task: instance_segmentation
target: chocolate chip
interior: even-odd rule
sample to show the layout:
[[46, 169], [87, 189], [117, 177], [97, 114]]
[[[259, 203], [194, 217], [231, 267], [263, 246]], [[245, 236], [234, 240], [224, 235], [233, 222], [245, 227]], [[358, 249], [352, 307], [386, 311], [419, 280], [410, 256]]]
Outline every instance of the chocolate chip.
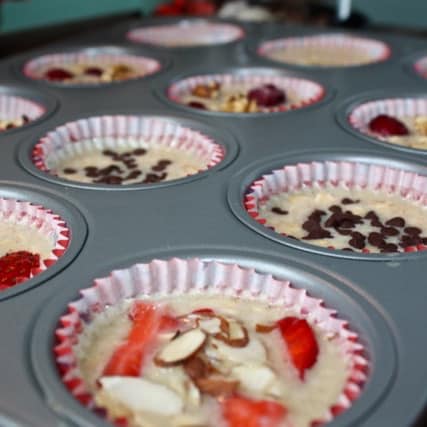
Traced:
[[381, 230], [381, 234], [383, 234], [385, 236], [395, 236], [399, 234], [399, 230], [393, 227], [382, 227]]
[[400, 240], [399, 245], [404, 248], [412, 246], [415, 246], [421, 243], [422, 241], [420, 237], [415, 235], [409, 236], [411, 235], [402, 235]]
[[421, 240], [423, 245], [427, 245], [427, 237], [422, 237]]
[[310, 219], [306, 221], [305, 221], [302, 226], [303, 229], [310, 232], [311, 231], [315, 229], [319, 228], [319, 224], [316, 220]]
[[333, 205], [329, 207], [328, 210], [334, 213], [342, 212], [342, 208], [338, 205]]
[[158, 175], [149, 173], [149, 174], [146, 175], [144, 181], [143, 179], [143, 183], [155, 183], [159, 181], [159, 179]]
[[308, 235], [303, 237], [303, 239], [307, 240], [318, 239], [327, 238], [331, 238], [332, 236], [330, 232], [320, 227], [309, 231]]
[[151, 170], [158, 172], [160, 172], [164, 170], [165, 168], [166, 170], [166, 166], [159, 164], [152, 166]]
[[145, 155], [147, 152], [147, 150], [143, 148], [138, 148], [134, 150], [133, 149], [133, 154], [138, 156]]
[[364, 235], [358, 232], [352, 232], [351, 236], [353, 237], [348, 241], [349, 245], [357, 249], [363, 249], [365, 246], [365, 241], [366, 239]]
[[98, 170], [98, 174], [101, 175], [111, 175], [113, 172], [122, 173], [122, 171], [119, 166], [115, 165], [110, 165], [102, 169]]
[[279, 207], [274, 207], [270, 210], [274, 213], [281, 215], [287, 215], [289, 212], [287, 210], [283, 210]]
[[21, 118], [23, 122], [23, 123], [27, 123], [30, 122], [30, 118], [26, 115], [24, 113], [21, 117]]
[[404, 227], [405, 225], [405, 220], [401, 217], [394, 217], [389, 220], [385, 222], [386, 225], [394, 227]]
[[128, 157], [132, 156], [132, 152], [125, 152], [120, 154], [122, 155], [121, 156], [123, 159]]
[[350, 204], [355, 204], [360, 202], [360, 200], [353, 200], [349, 198], [343, 198], [341, 201], [341, 203], [345, 205]]
[[126, 162], [125, 164], [128, 169], [134, 169], [138, 167], [138, 165], [136, 163], [132, 162]]
[[201, 109], [205, 110], [206, 108], [206, 107], [203, 103], [195, 101], [192, 101], [187, 103], [188, 106], [194, 108]]
[[86, 176], [88, 177], [92, 177], [94, 178], [99, 176], [99, 172], [97, 167], [92, 166], [88, 166], [84, 168]]
[[115, 185], [122, 184], [123, 180], [122, 178], [118, 176], [114, 176], [110, 175], [111, 176], [104, 176], [93, 182], [98, 183], [112, 184]]
[[369, 219], [371, 220], [376, 219], [378, 220], [379, 218], [377, 214], [373, 211], [372, 210], [368, 212], [367, 213], [364, 217], [364, 218]]
[[354, 252], [354, 250], [348, 247], [342, 249], [343, 251], [347, 251]]
[[72, 168], [64, 168], [63, 171], [63, 173], [68, 174], [73, 174], [77, 173], [77, 170]]
[[109, 149], [106, 149], [102, 151], [102, 155], [103, 154], [110, 157], [114, 157], [118, 155], [119, 154], [114, 151]]
[[404, 232], [411, 236], [415, 236], [421, 234], [421, 229], [417, 227], [406, 227], [405, 229], [404, 227]]
[[392, 243], [388, 243], [384, 245], [381, 250], [381, 253], [391, 253], [398, 252], [398, 246]]
[[321, 217], [327, 214], [325, 211], [317, 209], [315, 209], [308, 217], [309, 220], [312, 220], [317, 222], [320, 223], [321, 219]]
[[371, 232], [368, 236], [368, 243], [373, 246], [378, 247], [380, 247], [385, 244], [385, 242], [382, 234], [377, 232]]
[[351, 232], [352, 239], [353, 238], [361, 240], [365, 240], [366, 238], [366, 236], [359, 232], [355, 231]]
[[122, 179], [124, 180], [128, 180], [135, 179], [141, 175], [143, 173], [139, 170], [134, 171], [130, 172], [127, 176]]
[[5, 128], [5, 129], [9, 130], [7, 129], [12, 129], [16, 127], [13, 123], [8, 123]]

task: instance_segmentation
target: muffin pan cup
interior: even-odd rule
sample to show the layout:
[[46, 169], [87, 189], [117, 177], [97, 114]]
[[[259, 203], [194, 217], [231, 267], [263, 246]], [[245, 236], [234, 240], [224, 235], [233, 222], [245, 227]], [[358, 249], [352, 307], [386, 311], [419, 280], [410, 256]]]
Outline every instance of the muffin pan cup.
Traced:
[[[112, 271], [155, 259], [198, 258], [236, 264], [292, 282], [337, 311], [359, 335], [370, 364], [368, 380], [360, 397], [349, 410], [334, 418], [330, 427], [389, 427], [391, 423], [400, 427], [413, 427], [418, 417], [420, 426], [426, 423], [427, 391], [425, 385], [427, 344], [424, 327], [427, 323], [425, 273], [426, 251], [378, 258], [374, 255], [334, 256], [283, 242], [243, 224], [233, 203], [240, 205], [244, 188], [261, 174], [286, 164], [319, 160], [352, 160], [385, 165], [427, 175], [427, 157], [411, 151], [393, 150], [383, 144], [373, 144], [358, 133], [347, 132], [336, 121], [337, 111], [362, 92], [369, 96], [395, 86], [412, 93], [425, 91], [425, 82], [404, 72], [401, 59], [424, 49], [423, 41], [410, 37], [371, 33], [366, 36], [386, 41], [392, 48], [392, 59], [376, 64], [330, 70], [298, 69], [269, 62], [267, 67], [322, 83], [328, 95], [322, 102], [291, 112], [258, 115], [232, 115], [200, 112], [179, 106], [165, 99], [165, 91], [171, 83], [185, 76], [252, 67], [266, 67], [266, 62], [245, 47], [272, 38], [319, 32], [315, 29], [273, 24], [240, 24], [247, 32], [244, 40], [208, 49], [200, 48], [177, 50], [135, 45], [126, 40], [126, 33], [135, 23], [127, 20], [120, 31], [108, 29], [93, 33], [87, 46], [117, 46], [173, 65], [148, 77], [105, 86], [66, 88], [26, 79], [21, 72], [23, 63], [42, 54], [71, 51], [85, 43], [82, 36], [51, 47], [2, 60], [0, 66], [4, 86], [23, 86], [38, 93], [54, 94], [61, 108], [47, 118], [0, 136], [0, 175], [2, 195], [30, 199], [55, 211], [67, 222], [74, 234], [67, 251], [51, 268], [22, 285], [26, 291], [0, 300], [0, 333], [5, 345], [1, 353], [0, 413], [19, 424], [22, 407], [34, 425], [107, 426], [106, 422], [77, 402], [63, 384], [56, 368], [53, 352], [55, 331], [68, 303], [79, 298], [79, 291], [90, 286], [95, 278], [106, 276]], [[210, 136], [227, 147], [229, 154], [217, 167], [179, 184], [155, 185], [130, 191], [112, 191], [112, 186], [90, 189], [69, 185], [38, 170], [31, 161], [32, 146], [46, 133], [67, 122], [105, 114], [135, 114], [171, 117]], [[158, 19], [145, 19], [144, 25], [159, 23]]]

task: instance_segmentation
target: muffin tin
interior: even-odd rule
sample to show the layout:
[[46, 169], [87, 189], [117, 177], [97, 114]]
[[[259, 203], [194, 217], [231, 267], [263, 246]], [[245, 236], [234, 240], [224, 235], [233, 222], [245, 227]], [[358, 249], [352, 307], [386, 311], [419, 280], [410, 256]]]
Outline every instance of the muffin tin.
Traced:
[[[63, 87], [30, 81], [20, 71], [25, 62], [42, 54], [72, 50], [74, 46], [120, 45], [126, 50], [140, 50], [126, 40], [126, 31], [140, 23], [127, 21], [114, 30], [107, 29], [76, 37], [68, 42], [2, 60], [0, 64], [0, 79], [3, 87], [22, 87], [56, 100], [59, 110], [30, 125], [0, 135], [1, 152], [0, 195], [35, 201], [59, 213], [68, 223], [72, 236], [68, 250], [55, 265], [17, 289], [0, 294], [0, 330], [4, 350], [0, 352], [2, 379], [0, 387], [0, 422], [6, 426], [21, 425], [105, 426], [110, 425], [76, 401], [62, 383], [54, 362], [53, 350], [58, 319], [65, 312], [68, 303], [78, 298], [79, 290], [89, 287], [95, 278], [107, 275], [113, 270], [156, 259], [197, 258], [233, 263], [289, 280], [339, 312], [360, 335], [370, 362], [369, 377], [360, 398], [345, 412], [328, 424], [335, 427], [353, 426], [372, 427], [401, 426], [424, 425], [423, 413], [427, 404], [425, 355], [427, 346], [424, 328], [427, 323], [425, 276], [426, 252], [391, 256], [359, 255], [333, 256], [332, 251], [314, 250], [273, 237], [243, 218], [242, 197], [252, 179], [283, 165], [316, 160], [351, 160], [392, 165], [427, 176], [427, 158], [409, 150], [395, 150], [384, 144], [373, 144], [357, 133], [348, 132], [338, 125], [336, 118], [344, 125], [348, 104], [361, 93], [386, 96], [395, 87], [410, 93], [425, 91], [426, 82], [405, 70], [409, 56], [423, 49], [423, 41], [408, 37], [379, 34], [363, 34], [386, 42], [392, 49], [392, 57], [384, 62], [360, 67], [293, 70], [290, 74], [320, 82], [326, 89], [325, 100], [308, 108], [260, 115], [212, 114], [180, 107], [166, 99], [167, 88], [181, 76], [272, 65], [255, 54], [255, 48], [262, 40], [315, 33], [313, 29], [270, 24], [242, 25], [246, 38], [228, 45], [175, 50], [162, 47], [162, 61], [172, 64], [148, 78], [107, 85], [101, 88]], [[207, 133], [230, 151], [223, 162], [195, 179], [185, 178], [177, 185], [156, 184], [136, 187], [129, 191], [113, 191], [119, 187], [71, 185], [42, 173], [31, 162], [30, 151], [39, 138], [60, 125], [82, 118], [106, 114], [144, 114], [169, 117]], [[144, 46], [142, 55], [159, 59], [155, 48]], [[150, 25], [160, 21], [147, 19], [141, 25]], [[23, 410], [30, 421], [20, 420]], [[285, 72], [292, 68], [275, 64]]]

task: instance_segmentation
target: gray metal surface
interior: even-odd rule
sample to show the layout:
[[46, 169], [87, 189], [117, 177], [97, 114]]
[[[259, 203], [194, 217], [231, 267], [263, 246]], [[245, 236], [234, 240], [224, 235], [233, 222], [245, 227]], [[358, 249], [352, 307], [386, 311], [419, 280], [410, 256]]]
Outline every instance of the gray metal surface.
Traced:
[[[151, 50], [125, 40], [125, 31], [136, 23], [130, 21], [116, 28], [99, 31], [87, 37], [77, 37], [51, 47], [0, 61], [0, 82], [2, 86], [23, 85], [52, 96], [60, 102], [57, 112], [30, 126], [0, 135], [0, 195], [13, 186], [17, 195], [40, 197], [40, 203], [49, 203], [63, 215], [80, 212], [85, 222], [69, 218], [81, 249], [77, 256], [37, 286], [0, 302], [0, 373], [0, 425], [13, 426], [13, 422], [36, 427], [69, 425], [104, 426], [105, 422], [75, 401], [62, 384], [53, 364], [53, 331], [68, 302], [78, 297], [79, 290], [91, 285], [93, 279], [107, 274], [112, 270], [157, 257], [190, 256], [234, 262], [290, 279], [337, 310], [359, 333], [366, 346], [371, 365], [370, 377], [362, 395], [349, 410], [335, 419], [330, 427], [358, 426], [367, 427], [411, 427], [427, 405], [427, 326], [426, 253], [386, 258], [373, 262], [364, 256], [352, 258], [331, 257], [320, 251], [311, 252], [267, 238], [241, 222], [234, 214], [227, 199], [252, 173], [247, 167], [256, 162], [257, 170], [301, 158], [329, 155], [333, 158], [361, 158], [383, 162], [390, 161], [421, 173], [427, 169], [427, 156], [394, 150], [367, 140], [340, 127], [335, 119], [338, 109], [358, 93], [387, 92], [396, 88], [413, 93], [425, 91], [427, 83], [405, 69], [407, 58], [424, 48], [424, 40], [385, 34], [365, 34], [387, 41], [394, 51], [391, 59], [383, 63], [351, 68], [315, 69], [292, 68], [293, 72], [323, 83], [333, 95], [328, 101], [311, 108], [277, 114], [252, 116], [215, 115], [178, 107], [164, 100], [160, 94], [178, 76], [250, 66], [272, 66], [270, 62], [253, 55], [253, 47], [263, 38], [312, 33], [316, 30], [270, 24], [245, 26], [247, 37], [241, 41], [211, 48], [173, 49], [152, 49], [155, 59], [159, 52], [172, 66], [148, 78], [96, 88], [67, 88], [30, 81], [16, 71], [24, 62], [40, 53], [53, 52], [79, 45], [124, 45], [148, 54]], [[107, 191], [68, 185], [54, 179], [43, 179], [27, 164], [28, 151], [37, 138], [54, 127], [77, 118], [115, 112], [137, 112], [170, 116], [199, 123], [215, 133], [220, 142], [235, 147], [235, 155], [226, 166], [204, 174], [203, 179], [186, 180], [178, 185], [153, 186], [149, 191]], [[291, 69], [275, 63], [275, 68]]]

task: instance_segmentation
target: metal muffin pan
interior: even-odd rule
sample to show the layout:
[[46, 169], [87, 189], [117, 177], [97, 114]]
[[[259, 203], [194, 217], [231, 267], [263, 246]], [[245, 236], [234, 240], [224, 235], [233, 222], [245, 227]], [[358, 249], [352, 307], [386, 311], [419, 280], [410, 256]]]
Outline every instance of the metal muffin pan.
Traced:
[[427, 87], [422, 90], [408, 90], [402, 89], [398, 90], [394, 89], [368, 92], [363, 94], [357, 95], [347, 100], [341, 105], [337, 107], [336, 118], [337, 122], [347, 131], [357, 136], [375, 144], [378, 144], [388, 149], [400, 151], [404, 153], [410, 153], [418, 155], [427, 155], [427, 150], [426, 150], [403, 146], [387, 142], [361, 132], [352, 126], [349, 121], [348, 118], [352, 111], [359, 106], [365, 103], [373, 101], [379, 101], [384, 99], [403, 98], [412, 98], [414, 99], [427, 97]]
[[42, 115], [36, 119], [30, 121], [22, 126], [2, 131], [1, 132], [0, 136], [5, 136], [13, 133], [18, 132], [24, 128], [27, 128], [39, 123], [53, 114], [58, 107], [58, 102], [53, 96], [39, 90], [35, 90], [29, 86], [17, 85], [0, 85], [0, 95], [13, 96], [21, 97], [37, 104], [44, 108], [44, 111]]
[[[90, 286], [94, 278], [140, 261], [177, 256], [211, 258], [253, 267], [280, 277], [286, 276], [337, 310], [359, 333], [368, 351], [372, 371], [363, 393], [348, 411], [337, 417], [329, 425], [333, 427], [361, 426], [366, 427], [413, 426], [420, 417], [418, 426], [424, 425], [427, 400], [425, 355], [427, 351], [424, 326], [427, 322], [424, 254], [390, 257], [382, 262], [372, 262], [370, 257], [330, 257], [316, 251], [308, 251], [267, 238], [241, 222], [229, 206], [226, 194], [235, 194], [248, 177], [267, 168], [321, 156], [373, 160], [390, 163], [421, 172], [427, 168], [427, 158], [411, 152], [394, 151], [341, 128], [335, 121], [336, 110], [351, 98], [375, 89], [397, 87], [423, 91], [426, 83], [404, 72], [400, 58], [423, 49], [423, 40], [402, 36], [365, 34], [389, 42], [394, 54], [390, 60], [380, 64], [330, 70], [298, 69], [297, 74], [322, 83], [334, 96], [326, 102], [285, 114], [266, 114], [259, 118], [249, 115], [202, 114], [167, 101], [160, 95], [179, 76], [248, 67], [266, 67], [266, 63], [245, 47], [268, 38], [317, 32], [318, 30], [273, 24], [241, 24], [246, 31], [246, 39], [220, 47], [161, 51], [162, 57], [174, 65], [146, 78], [91, 88], [77, 87], [72, 90], [26, 79], [26, 86], [48, 92], [58, 99], [60, 108], [53, 118], [1, 136], [0, 179], [15, 189], [10, 194], [23, 194], [25, 188], [71, 223], [67, 213], [75, 205], [83, 218], [73, 228], [83, 246], [73, 259], [67, 259], [71, 246], [62, 258], [69, 261], [50, 276], [41, 285], [0, 301], [0, 334], [6, 345], [0, 355], [2, 381], [0, 385], [0, 406], [11, 420], [4, 426], [13, 427], [14, 415], [25, 411], [34, 426], [104, 426], [106, 422], [76, 402], [63, 385], [53, 363], [53, 331], [68, 302], [77, 298], [79, 290]], [[92, 191], [41, 177], [30, 169], [28, 151], [39, 137], [60, 124], [82, 117], [127, 112], [173, 117], [213, 131], [235, 150], [235, 156], [225, 167], [178, 185], [153, 186], [149, 191]], [[2, 60], [0, 66], [4, 86], [17, 86], [24, 78], [19, 70], [27, 60], [48, 52], [72, 51], [77, 44], [85, 44], [81, 36], [61, 44]], [[123, 22], [123, 31], [99, 30], [91, 35], [88, 47], [97, 45], [128, 46], [144, 55], [159, 58], [159, 49], [129, 45], [125, 38], [126, 31], [134, 22]], [[274, 63], [276, 68], [292, 73], [294, 68]], [[146, 19], [146, 25], [160, 21]]]
[[[99, 265], [96, 270], [96, 277], [105, 277], [113, 269], [129, 267], [137, 262], [147, 262], [153, 259], [168, 259], [174, 257], [213, 260], [254, 268], [259, 272], [268, 273], [274, 272], [274, 276], [291, 282], [295, 286], [307, 289], [310, 295], [325, 300], [326, 307], [337, 309], [339, 317], [348, 320], [351, 328], [360, 333], [361, 341], [365, 347], [371, 363], [368, 381], [360, 398], [356, 400], [351, 408], [343, 414], [341, 421], [345, 425], [352, 424], [365, 415], [373, 405], [385, 395], [393, 380], [396, 364], [396, 354], [394, 338], [387, 321], [371, 302], [354, 290], [357, 286], [340, 277], [335, 277], [327, 271], [318, 269], [314, 266], [276, 255], [242, 250], [232, 250], [224, 248], [212, 248], [208, 250], [204, 246], [183, 250], [176, 250], [145, 254], [134, 256], [128, 260], [119, 259], [115, 262], [110, 260], [106, 265]], [[60, 292], [51, 299], [37, 320], [31, 339], [31, 357], [35, 375], [53, 410], [58, 412], [59, 416], [69, 419], [77, 425], [87, 427], [97, 424], [108, 426], [107, 422], [100, 423], [99, 416], [86, 410], [74, 398], [59, 380], [52, 352], [54, 331], [58, 318], [65, 312], [67, 303], [71, 301], [69, 294]], [[84, 288], [91, 286], [93, 277], [87, 276], [82, 283]], [[46, 325], [50, 325], [51, 330], [46, 332]], [[378, 363], [379, 359], [386, 363]]]
[[[120, 111], [116, 113], [108, 111], [108, 115], [139, 115], [152, 118], [158, 118], [165, 119], [191, 129], [209, 137], [216, 143], [222, 146], [225, 152], [224, 158], [217, 164], [210, 168], [183, 178], [151, 184], [114, 185], [85, 183], [63, 179], [47, 172], [45, 172], [36, 167], [32, 160], [32, 151], [35, 145], [44, 134], [40, 134], [33, 140], [31, 139], [23, 140], [19, 147], [18, 156], [19, 161], [24, 168], [37, 177], [58, 184], [79, 188], [105, 190], [111, 191], [122, 190], [139, 190], [152, 189], [185, 183], [200, 179], [225, 168], [228, 164], [234, 160], [239, 151], [239, 146], [235, 138], [230, 133], [223, 129], [218, 129], [198, 120], [193, 120], [178, 116], [166, 115], [155, 115], [149, 110], [145, 112], [141, 110], [133, 113]], [[92, 115], [83, 117], [81, 116], [67, 122], [103, 115], [98, 111]]]
[[329, 256], [341, 258], [346, 258], [358, 260], [387, 261], [399, 259], [409, 259], [413, 257], [427, 258], [427, 251], [421, 251], [410, 253], [379, 254], [375, 253], [368, 254], [328, 249], [306, 243], [302, 241], [286, 237], [261, 224], [250, 216], [244, 206], [244, 197], [250, 185], [264, 174], [268, 174], [287, 165], [294, 165], [300, 163], [309, 163], [313, 161], [321, 162], [330, 161], [345, 161], [379, 165], [407, 171], [422, 175], [427, 175], [427, 168], [416, 164], [405, 161], [396, 156], [378, 156], [368, 152], [358, 151], [349, 151], [344, 149], [339, 151], [316, 151], [292, 153], [256, 162], [248, 166], [233, 177], [230, 183], [228, 194], [228, 202], [232, 211], [247, 226], [264, 236], [277, 242], [307, 251]]

